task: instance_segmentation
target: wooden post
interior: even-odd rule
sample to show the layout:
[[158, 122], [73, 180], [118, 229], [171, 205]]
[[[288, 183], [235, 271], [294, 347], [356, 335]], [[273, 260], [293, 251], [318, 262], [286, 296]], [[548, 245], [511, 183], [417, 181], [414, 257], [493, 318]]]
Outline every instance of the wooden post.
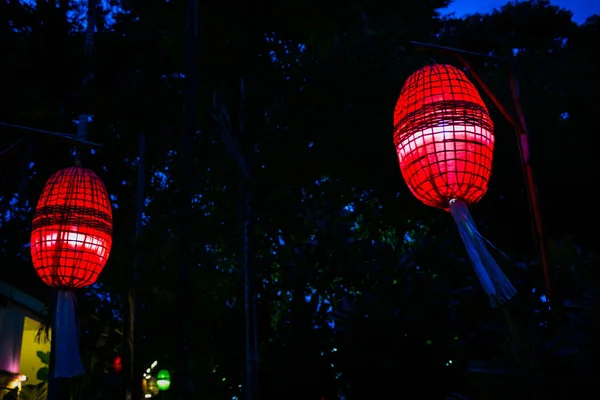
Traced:
[[[530, 160], [530, 149], [529, 151], [530, 138], [520, 100], [520, 95], [517, 81], [515, 75], [513, 63], [511, 61], [510, 70], [510, 88], [515, 112], [520, 128], [517, 132], [519, 137], [520, 151], [528, 193], [529, 202], [534, 221], [534, 228], [536, 232], [546, 286], [546, 295], [551, 307], [553, 306], [554, 295], [552, 285], [552, 278], [550, 268], [550, 259], [548, 245], [544, 227], [538, 190], [536, 185]], [[559, 306], [557, 302], [556, 306]]]

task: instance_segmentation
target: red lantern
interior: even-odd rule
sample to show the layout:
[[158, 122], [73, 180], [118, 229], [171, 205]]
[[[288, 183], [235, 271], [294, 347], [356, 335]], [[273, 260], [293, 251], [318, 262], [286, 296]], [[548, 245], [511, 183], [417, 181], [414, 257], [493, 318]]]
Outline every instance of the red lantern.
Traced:
[[104, 185], [94, 172], [79, 166], [75, 166], [57, 172], [48, 180], [37, 205], [33, 221], [31, 240], [31, 255], [35, 270], [43, 281], [49, 286], [64, 289], [80, 288], [93, 284], [104, 267], [108, 258], [112, 243], [112, 213], [110, 201]]
[[394, 139], [403, 176], [414, 195], [425, 204], [447, 210], [451, 199], [460, 199], [470, 204], [479, 201], [486, 192], [491, 172], [494, 142], [493, 125], [486, 107], [476, 89], [463, 72], [449, 65], [434, 65], [423, 68], [409, 77], [403, 88], [396, 106], [394, 122], [396, 127]]
[[461, 70], [449, 65], [433, 65], [425, 67], [411, 75], [404, 85], [396, 105], [394, 120], [395, 127], [394, 140], [402, 174], [411, 192], [424, 204], [450, 211], [456, 222], [478, 277], [490, 299], [492, 306], [502, 304], [517, 292], [492, 258], [475, 226], [467, 206], [480, 200], [486, 192], [491, 173], [494, 143], [493, 125], [487, 109], [476, 89]]
[[105, 265], [109, 255], [112, 243], [112, 212], [109, 198], [103, 183], [92, 171], [79, 166], [74, 166], [57, 172], [49, 178], [38, 202], [33, 219], [31, 238], [31, 254], [34, 267], [37, 273], [46, 284], [58, 289], [56, 308], [54, 313], [52, 351], [55, 355], [55, 361], [50, 372], [53, 378], [68, 378], [82, 375], [84, 371], [79, 353], [74, 294], [68, 290], [84, 287], [94, 283]]
[[120, 373], [122, 370], [122, 360], [121, 356], [116, 356], [114, 360], [113, 361], [113, 365], [112, 365], [116, 373]]

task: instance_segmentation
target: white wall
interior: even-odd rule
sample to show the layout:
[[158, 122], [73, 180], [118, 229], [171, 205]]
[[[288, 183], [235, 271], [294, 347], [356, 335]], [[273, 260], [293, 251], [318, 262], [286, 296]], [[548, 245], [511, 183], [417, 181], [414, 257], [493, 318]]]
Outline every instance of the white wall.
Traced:
[[0, 308], [0, 369], [15, 374], [19, 373], [20, 356], [21, 348], [22, 335], [24, 324], [24, 315], [22, 311], [12, 308]]

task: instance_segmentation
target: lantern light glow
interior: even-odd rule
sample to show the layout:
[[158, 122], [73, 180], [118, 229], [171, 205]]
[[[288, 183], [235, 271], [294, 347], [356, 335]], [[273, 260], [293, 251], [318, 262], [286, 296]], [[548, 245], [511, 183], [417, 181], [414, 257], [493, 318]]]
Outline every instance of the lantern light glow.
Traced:
[[79, 288], [91, 285], [96, 281], [108, 258], [112, 243], [112, 213], [110, 201], [103, 183], [93, 171], [78, 166], [61, 170], [50, 177], [41, 195], [34, 215], [31, 239], [31, 255], [35, 270], [43, 281], [49, 286], [66, 289]]
[[157, 384], [158, 388], [162, 391], [169, 389], [171, 382], [170, 378], [170, 374], [167, 370], [163, 369], [158, 372], [157, 379]]
[[394, 140], [403, 176], [413, 194], [426, 205], [448, 210], [450, 200], [459, 199], [469, 204], [476, 202], [482, 198], [486, 191], [491, 172], [494, 143], [493, 126], [486, 107], [476, 89], [461, 70], [448, 65], [435, 65], [425, 67], [411, 75], [405, 83], [396, 106], [394, 117], [395, 129]]

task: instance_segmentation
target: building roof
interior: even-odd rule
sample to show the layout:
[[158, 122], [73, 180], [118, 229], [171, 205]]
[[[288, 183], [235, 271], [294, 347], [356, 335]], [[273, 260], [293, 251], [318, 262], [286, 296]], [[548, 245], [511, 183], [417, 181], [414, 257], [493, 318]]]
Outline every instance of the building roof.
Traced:
[[7, 302], [7, 306], [11, 306], [20, 308], [28, 314], [38, 317], [46, 314], [46, 304], [13, 286], [3, 281], [0, 281], [0, 297], [4, 297]]

